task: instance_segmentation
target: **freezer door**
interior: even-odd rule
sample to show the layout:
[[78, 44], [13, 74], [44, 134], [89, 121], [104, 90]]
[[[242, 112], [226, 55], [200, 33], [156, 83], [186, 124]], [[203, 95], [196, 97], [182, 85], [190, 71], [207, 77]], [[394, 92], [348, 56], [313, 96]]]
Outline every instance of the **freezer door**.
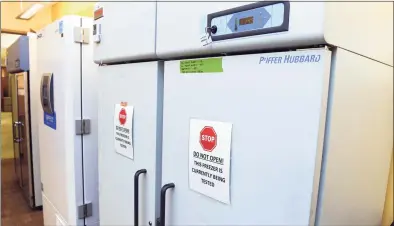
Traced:
[[35, 206], [33, 190], [34, 189], [33, 180], [32, 164], [31, 159], [30, 126], [30, 116], [28, 80], [29, 80], [29, 72], [19, 73], [10, 75], [12, 85], [11, 87], [12, 93], [13, 123], [13, 125], [14, 157], [15, 169], [18, 183], [22, 190], [25, 198], [30, 208]]
[[34, 176], [33, 169], [31, 139], [31, 129], [30, 125], [31, 113], [29, 97], [30, 93], [29, 87], [29, 83], [30, 77], [28, 72], [27, 72], [16, 75], [18, 94], [18, 108], [20, 120], [21, 123], [19, 128], [20, 130], [20, 153], [21, 163], [22, 179], [23, 189], [25, 197], [29, 204], [32, 209], [36, 205], [35, 201], [34, 186]]
[[141, 63], [105, 66], [99, 68], [100, 85], [99, 108], [99, 190], [100, 212], [100, 225], [154, 225], [158, 210], [157, 205], [157, 198], [160, 187], [162, 114], [163, 64], [158, 62], [151, 62], [147, 63]]
[[19, 89], [18, 84], [18, 74], [14, 74], [10, 76], [11, 86], [12, 111], [13, 137], [14, 158], [14, 162], [15, 170], [17, 181], [20, 187], [23, 188], [23, 180], [22, 169], [23, 149], [24, 145], [22, 144], [23, 138], [22, 132], [21, 128], [24, 121], [24, 116], [25, 114], [23, 102], [18, 94]]
[[48, 73], [52, 74], [53, 84], [53, 113], [44, 112], [42, 106], [39, 111], [39, 141], [41, 176], [41, 181], [43, 185], [43, 195], [46, 199], [43, 205], [44, 225], [56, 225], [56, 215], [60, 215], [68, 225], [84, 225], [84, 219], [79, 219], [77, 215], [77, 206], [84, 203], [83, 197], [84, 193], [83, 180], [83, 175], [82, 140], [81, 135], [75, 135], [75, 120], [81, 119], [82, 115], [81, 90], [81, 69], [83, 70], [90, 65], [85, 62], [82, 65], [81, 56], [81, 44], [74, 42], [74, 27], [81, 27], [81, 18], [76, 16], [66, 16], [45, 27], [45, 28], [38, 32], [37, 47], [40, 50], [37, 56], [37, 73], [41, 76]]
[[164, 78], [162, 183], [160, 223], [164, 225], [307, 225], [313, 220], [317, 193], [317, 184], [320, 167], [331, 56], [331, 52], [325, 49], [312, 49], [303, 51], [273, 53], [166, 62]]

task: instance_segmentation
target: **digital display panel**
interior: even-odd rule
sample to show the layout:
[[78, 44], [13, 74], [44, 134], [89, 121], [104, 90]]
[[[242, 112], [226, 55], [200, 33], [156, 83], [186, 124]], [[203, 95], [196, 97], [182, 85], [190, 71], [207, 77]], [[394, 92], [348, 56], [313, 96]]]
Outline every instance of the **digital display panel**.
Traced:
[[252, 15], [251, 17], [241, 18], [239, 21], [239, 25], [242, 25], [253, 24], [254, 20], [254, 18]]

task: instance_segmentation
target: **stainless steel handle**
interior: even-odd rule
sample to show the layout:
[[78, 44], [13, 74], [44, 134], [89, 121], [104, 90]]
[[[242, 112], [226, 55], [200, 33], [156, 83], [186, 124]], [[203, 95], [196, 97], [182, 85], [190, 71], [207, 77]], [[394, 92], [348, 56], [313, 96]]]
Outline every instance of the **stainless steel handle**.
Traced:
[[25, 126], [24, 123], [19, 121], [19, 126], [18, 127], [19, 131], [18, 129], [19, 133], [19, 139], [21, 143], [24, 139], [23, 135], [24, 133], [23, 134], [24, 126]]
[[25, 139], [21, 138], [15, 138], [13, 139], [15, 143], [20, 143]]
[[15, 121], [14, 124], [13, 135], [14, 139], [13, 139], [15, 143], [21, 143], [23, 140], [23, 138], [19, 137], [16, 136], [15, 132], [17, 129], [20, 136], [21, 132], [21, 127], [25, 125], [20, 121]]
[[20, 129], [18, 127], [18, 122], [14, 122], [13, 125], [13, 134], [14, 142], [18, 142], [15, 140], [19, 139], [16, 134], [16, 130]]
[[15, 121], [14, 124], [15, 128], [17, 126], [24, 126], [24, 124], [23, 123], [19, 121]]
[[15, 138], [16, 137], [15, 132], [17, 128], [17, 126], [15, 122], [13, 124], [13, 138]]

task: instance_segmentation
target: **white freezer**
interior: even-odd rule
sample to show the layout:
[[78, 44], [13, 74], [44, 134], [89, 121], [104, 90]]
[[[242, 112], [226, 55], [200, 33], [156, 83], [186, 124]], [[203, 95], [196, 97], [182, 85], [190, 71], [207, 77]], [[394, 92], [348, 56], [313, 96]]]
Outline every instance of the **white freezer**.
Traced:
[[[393, 115], [392, 23], [393, 8], [385, 3], [309, 2], [181, 2], [157, 2], [157, 37], [156, 50], [159, 58], [170, 60], [164, 63], [163, 137], [162, 156], [162, 181], [160, 225], [379, 225], [383, 209], [393, 141]], [[373, 18], [365, 17], [367, 12], [377, 15]]]
[[[93, 64], [92, 44], [79, 43], [80, 37], [92, 37], [92, 19], [76, 16], [65, 16], [42, 29], [37, 35], [38, 60], [38, 71], [41, 81], [40, 92], [41, 96], [41, 107], [39, 111], [39, 139], [43, 204], [44, 220], [44, 225], [99, 225], [98, 203], [97, 132], [97, 78], [96, 71], [97, 65]], [[90, 120], [90, 127], [85, 123], [87, 129], [80, 133], [82, 126], [77, 124], [82, 120]], [[89, 28], [84, 30], [80, 28]], [[90, 132], [86, 132], [90, 128]]]
[[[198, 73], [180, 73], [189, 60], [165, 62], [163, 116], [162, 186], [171, 185], [163, 197], [166, 212], [160, 214], [167, 218], [161, 225], [360, 225], [379, 225], [383, 211], [393, 138], [392, 103], [393, 99], [392, 68], [341, 49], [331, 50], [322, 48], [299, 51], [230, 56], [219, 58], [222, 65], [215, 67], [223, 70]], [[205, 151], [198, 141], [205, 126], [212, 126], [217, 132], [217, 153]], [[231, 144], [228, 156], [222, 164], [197, 158], [203, 154], [215, 157], [224, 156], [222, 145]], [[299, 56], [319, 59], [311, 62], [291, 62], [285, 60]], [[214, 124], [222, 122], [232, 124], [232, 131], [227, 139], [222, 126]], [[207, 63], [210, 58], [194, 61]], [[194, 120], [208, 120], [197, 125]], [[194, 151], [201, 153], [195, 157]], [[229, 175], [224, 174], [229, 167]], [[222, 173], [214, 167], [223, 169]]]
[[36, 113], [37, 106], [34, 98], [36, 98], [36, 90], [34, 85], [37, 77], [36, 68], [37, 68], [36, 59], [36, 35], [28, 32], [27, 36], [22, 36], [11, 45], [7, 50], [8, 54], [7, 61], [7, 70], [10, 74], [10, 86], [12, 103], [13, 123], [14, 160], [16, 181], [18, 182], [24, 197], [29, 207], [33, 209], [39, 209], [42, 207], [40, 171], [38, 140], [37, 134], [38, 132], [38, 120]]
[[[157, 61], [156, 50], [156, 1], [146, 2], [98, 2], [95, 7], [95, 19], [94, 24], [96, 32], [94, 36], [94, 61], [101, 65], [98, 70], [100, 92], [99, 97], [99, 178], [100, 222], [101, 226], [125, 225], [154, 225], [159, 212], [159, 196], [161, 180], [161, 146], [163, 83], [163, 62]], [[143, 60], [152, 62], [137, 62]]]
[[[101, 92], [99, 98], [99, 176], [101, 225], [286, 225], [379, 225], [383, 206], [392, 148], [392, 79], [391, 54], [386, 51], [392, 44], [387, 37], [392, 37], [392, 22], [383, 19], [393, 14], [387, 5], [348, 3], [343, 8], [334, 3], [320, 3], [282, 2], [283, 6], [266, 5], [267, 1], [253, 6], [245, 2], [157, 2], [157, 16], [142, 13], [154, 4], [148, 1], [140, 5], [99, 2], [95, 9], [95, 63], [101, 64], [98, 70]], [[364, 24], [377, 24], [375, 33], [351, 39], [349, 35], [363, 33]], [[186, 57], [216, 55], [221, 53], [234, 55], [223, 57], [185, 59]], [[141, 29], [141, 21], [146, 21], [149, 28], [156, 22], [155, 37], [152, 31]], [[207, 26], [217, 25], [216, 35], [207, 36]], [[365, 10], [382, 16], [365, 19]], [[150, 60], [152, 56], [157, 61], [126, 63], [131, 61]], [[215, 163], [204, 162], [195, 158], [207, 158]], [[162, 65], [156, 58], [169, 59]], [[242, 21], [233, 26], [227, 22]], [[373, 47], [365, 47], [367, 43], [375, 43]], [[220, 174], [205, 171], [207, 168]], [[255, 17], [258, 25], [252, 25]], [[251, 54], [251, 51], [266, 53]], [[249, 13], [256, 15], [252, 20]]]

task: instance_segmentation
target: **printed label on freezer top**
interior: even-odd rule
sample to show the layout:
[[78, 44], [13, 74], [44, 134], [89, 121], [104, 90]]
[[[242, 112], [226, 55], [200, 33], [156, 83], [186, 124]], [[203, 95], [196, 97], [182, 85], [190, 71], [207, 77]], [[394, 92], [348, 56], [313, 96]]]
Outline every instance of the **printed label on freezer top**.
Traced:
[[207, 121], [203, 120], [191, 119], [190, 123], [189, 146], [189, 185], [190, 189], [205, 195], [216, 200], [226, 204], [230, 204], [230, 163], [231, 142], [232, 124], [230, 123]]
[[295, 55], [285, 54], [287, 55], [267, 56], [261, 56], [259, 60], [259, 64], [290, 64], [309, 63], [316, 63], [320, 62], [321, 58], [321, 54], [303, 54]]
[[114, 137], [115, 151], [120, 154], [130, 159], [134, 159], [133, 140], [133, 132], [132, 134], [133, 128], [133, 106], [126, 106], [122, 104], [116, 104], [114, 114]]

